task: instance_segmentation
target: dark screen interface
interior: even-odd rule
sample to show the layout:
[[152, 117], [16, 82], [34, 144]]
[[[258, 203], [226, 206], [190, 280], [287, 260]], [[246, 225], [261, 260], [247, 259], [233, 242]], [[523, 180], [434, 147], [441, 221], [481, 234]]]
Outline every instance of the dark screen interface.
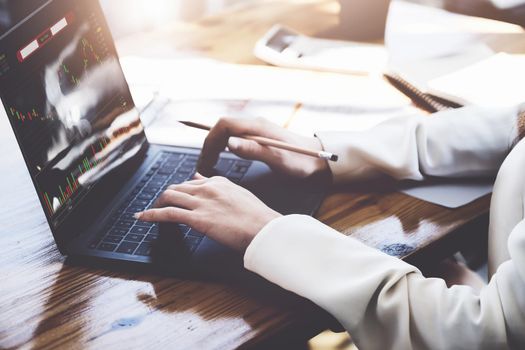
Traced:
[[4, 34], [8, 30], [39, 7], [47, 2], [49, 0], [0, 0], [0, 35]]
[[[0, 94], [3, 104], [20, 146], [46, 214], [51, 224], [56, 227], [66, 218], [98, 182], [111, 171], [138, 153], [145, 141], [144, 131], [132, 100], [117, 57], [111, 36], [97, 0], [54, 0], [43, 4], [0, 37]], [[17, 0], [13, 0], [11, 8], [16, 8]]]

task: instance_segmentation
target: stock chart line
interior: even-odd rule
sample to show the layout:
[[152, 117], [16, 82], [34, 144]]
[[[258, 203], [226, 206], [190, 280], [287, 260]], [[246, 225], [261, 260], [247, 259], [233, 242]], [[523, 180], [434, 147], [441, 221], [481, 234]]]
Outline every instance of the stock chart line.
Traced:
[[62, 63], [60, 67], [59, 73], [58, 74], [60, 79], [62, 76], [62, 74], [66, 76], [68, 78], [67, 80], [73, 85], [77, 85], [80, 83], [80, 79], [78, 76], [71, 72], [71, 69], [64, 63]]
[[40, 117], [40, 115], [34, 107], [31, 111], [26, 112], [22, 112], [13, 107], [10, 107], [9, 109], [11, 116], [15, 118], [19, 121], [23, 122], [27, 120], [31, 121]]
[[[57, 72], [59, 79], [63, 79], [73, 86], [77, 86], [80, 84], [82, 76], [95, 66], [103, 62], [103, 57], [95, 48], [91, 41], [88, 38], [84, 37], [80, 39], [78, 51], [74, 54], [81, 57], [82, 66], [75, 69], [65, 62], [65, 61], [60, 64]], [[29, 121], [44, 121], [56, 119], [56, 115], [52, 113], [47, 114], [39, 112], [38, 108], [32, 108], [31, 110], [24, 112], [19, 110], [15, 107], [10, 107], [9, 110], [12, 117], [16, 120], [22, 123]], [[101, 30], [99, 26], [95, 33], [96, 35], [100, 34]]]
[[82, 66], [79, 72], [75, 72], [67, 63], [63, 62], [60, 66], [58, 72], [59, 78], [65, 77], [68, 82], [72, 85], [77, 86], [81, 81], [81, 77], [86, 73], [94, 66], [100, 64], [102, 60], [101, 56], [97, 53], [92, 43], [86, 38], [82, 38], [80, 41], [80, 51]]
[[[92, 155], [84, 157], [77, 166], [77, 167], [73, 169], [63, 182], [63, 186], [59, 185], [56, 194], [58, 196], [51, 199], [48, 192], [43, 192], [43, 197], [48, 211], [51, 216], [55, 214], [57, 210], [65, 204], [71, 198], [77, 193], [80, 188], [79, 178], [87, 172], [92, 170], [99, 165], [101, 161], [96, 159], [97, 153], [101, 152], [108, 146], [111, 140], [105, 136], [96, 143], [91, 145], [90, 147]], [[56, 198], [58, 203], [53, 200]]]
[[[82, 48], [83, 60], [84, 64], [84, 68], [86, 71], [89, 67], [91, 62], [91, 65], [96, 62], [97, 63], [101, 63], [101, 58], [99, 54], [95, 51], [94, 47], [91, 43], [90, 41], [85, 38], [81, 39]], [[91, 61], [90, 59], [91, 56]]]
[[29, 122], [34, 121], [45, 121], [52, 120], [56, 119], [56, 115], [54, 113], [44, 114], [40, 113], [37, 108], [31, 108], [28, 112], [23, 112], [14, 107], [10, 107], [9, 110], [10, 114], [13, 118], [21, 123]]
[[[79, 179], [81, 176], [99, 166], [103, 161], [105, 157], [96, 157], [101, 153], [115, 140], [131, 132], [137, 128], [143, 128], [139, 118], [129, 124], [112, 131], [109, 136], [103, 136], [91, 144], [88, 148], [87, 154], [78, 162], [76, 166], [72, 167], [70, 172], [58, 187], [54, 190], [55, 195], [50, 197], [50, 193], [44, 190], [42, 193], [48, 211], [51, 217], [78, 192], [82, 188]], [[123, 103], [123, 108], [127, 105]]]

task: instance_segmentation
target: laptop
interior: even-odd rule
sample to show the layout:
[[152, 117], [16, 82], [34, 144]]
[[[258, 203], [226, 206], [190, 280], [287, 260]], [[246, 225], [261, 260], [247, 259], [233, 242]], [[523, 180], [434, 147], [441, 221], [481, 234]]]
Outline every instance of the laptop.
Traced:
[[[226, 261], [234, 261], [241, 266], [241, 256], [185, 225], [148, 223], [135, 220], [133, 214], [152, 206], [157, 196], [169, 185], [181, 183], [193, 177], [199, 154], [198, 149], [160, 145], [149, 143], [120, 65], [112, 38], [98, 0], [51, 0], [44, 3], [0, 37], [0, 93], [3, 116], [9, 119], [60, 253], [79, 261], [123, 262], [163, 268], [176, 273], [192, 271], [192, 267], [219, 266]], [[299, 213], [312, 215], [319, 206], [324, 195], [322, 180], [312, 179], [301, 181], [274, 173], [263, 163], [240, 159], [230, 153], [223, 153], [215, 168], [217, 173], [249, 189], [268, 205], [283, 214]]]

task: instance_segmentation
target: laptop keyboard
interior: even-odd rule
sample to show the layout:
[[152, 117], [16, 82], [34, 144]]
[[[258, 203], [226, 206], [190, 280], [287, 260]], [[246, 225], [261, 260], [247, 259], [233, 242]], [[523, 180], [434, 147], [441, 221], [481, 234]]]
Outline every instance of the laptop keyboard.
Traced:
[[[162, 152], [158, 158], [121, 206], [111, 214], [109, 222], [105, 227], [89, 245], [89, 248], [109, 252], [116, 252], [139, 256], [150, 256], [155, 242], [159, 237], [159, 225], [155, 223], [150, 223], [136, 220], [133, 215], [152, 206], [156, 198], [170, 185], [182, 183], [192, 178], [195, 172], [198, 156], [187, 154], [168, 152]], [[219, 174], [223, 174], [233, 182], [240, 182], [251, 165], [250, 161], [226, 159], [220, 159], [215, 169]], [[184, 225], [177, 225], [182, 235], [186, 250], [193, 252], [203, 239], [203, 235]]]

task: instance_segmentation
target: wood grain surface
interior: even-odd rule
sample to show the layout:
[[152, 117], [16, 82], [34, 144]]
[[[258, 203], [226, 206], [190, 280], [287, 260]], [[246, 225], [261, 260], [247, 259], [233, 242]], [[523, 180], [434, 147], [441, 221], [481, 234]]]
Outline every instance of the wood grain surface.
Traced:
[[[146, 348], [187, 349], [227, 349], [254, 345], [274, 336], [300, 334], [306, 339], [327, 326], [325, 314], [303, 300], [272, 288], [253, 288], [229, 282], [212, 282], [184, 280], [152, 274], [114, 271], [66, 264], [57, 249], [8, 122], [0, 120], [0, 224], [0, 349], [7, 349], [123, 349]], [[413, 253], [440, 240], [454, 230], [487, 212], [490, 199], [484, 198], [458, 210], [450, 210], [423, 202], [393, 191], [388, 186], [368, 183], [339, 188], [325, 201], [318, 215], [319, 219], [345, 234], [355, 237], [370, 245], [401, 256]], [[333, 1], [262, 1], [256, 5], [242, 6], [229, 13], [208, 18], [195, 23], [175, 23], [160, 31], [120, 42], [119, 48], [123, 54], [145, 52], [152, 55], [168, 50], [185, 51], [236, 63], [257, 63], [251, 53], [254, 42], [275, 22], [285, 23], [308, 34], [326, 30], [337, 24], [337, 4]]]

